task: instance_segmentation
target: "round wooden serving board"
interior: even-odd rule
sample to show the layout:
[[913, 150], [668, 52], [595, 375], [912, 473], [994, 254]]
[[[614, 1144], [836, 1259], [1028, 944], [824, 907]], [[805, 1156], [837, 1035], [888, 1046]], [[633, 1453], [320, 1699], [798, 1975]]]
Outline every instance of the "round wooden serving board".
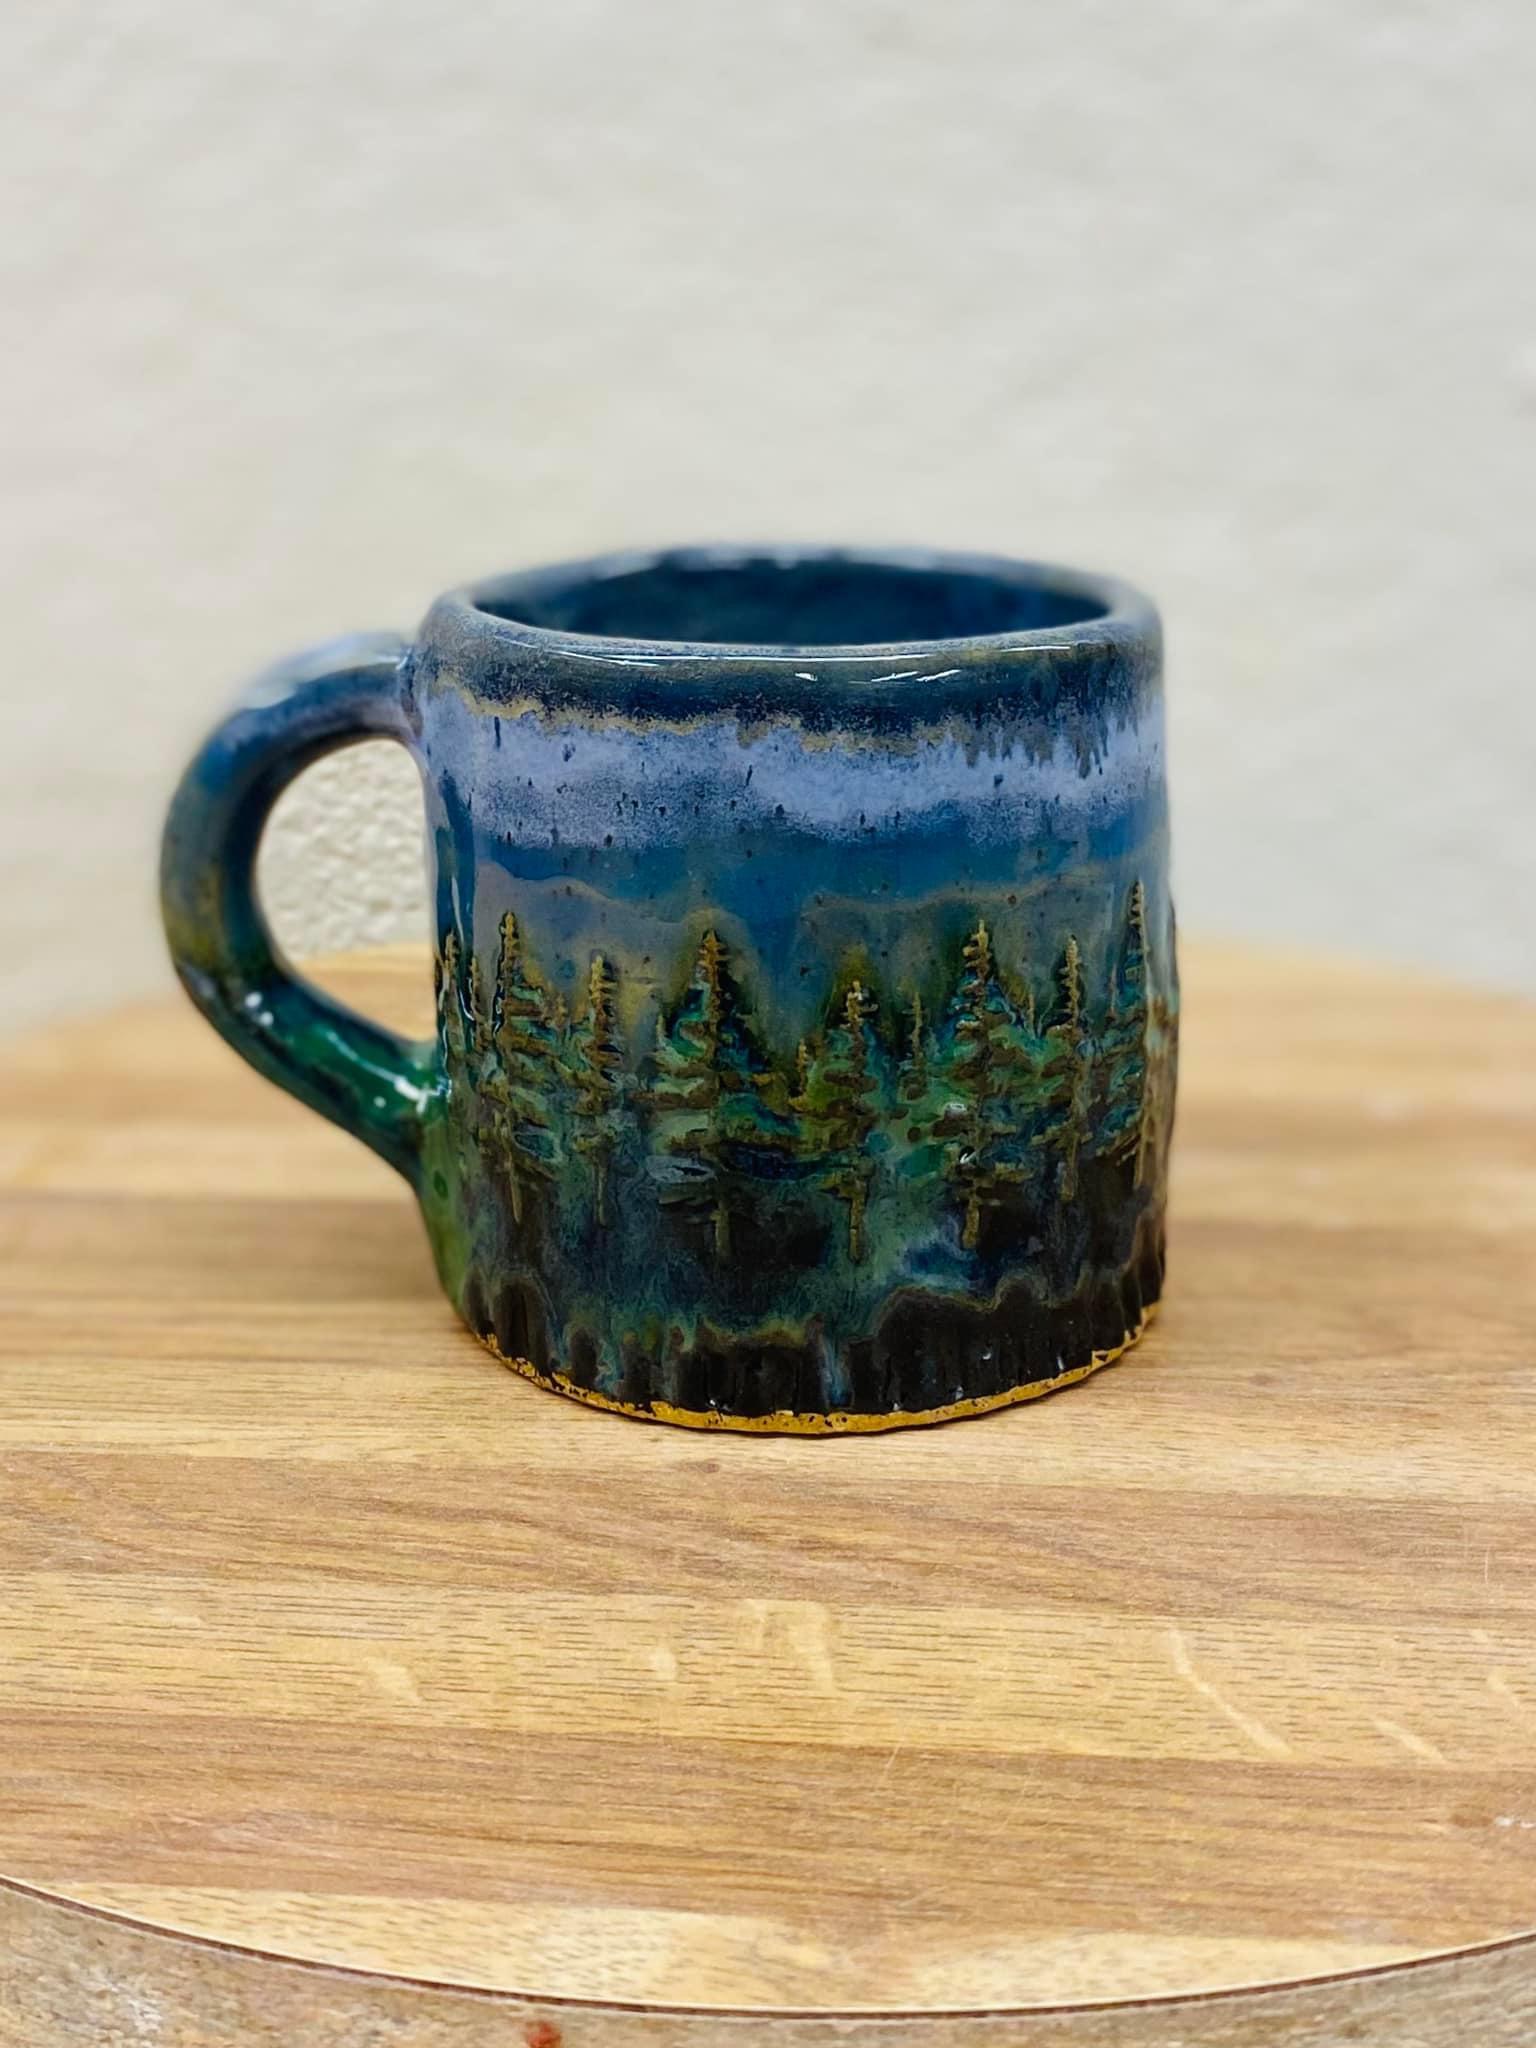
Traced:
[[[845, 1441], [695, 1435], [576, 1407], [498, 1368], [440, 1300], [406, 1192], [377, 1161], [249, 1076], [190, 1013], [171, 1001], [59, 1029], [8, 1050], [0, 1091], [0, 2033], [4, 2048], [492, 2048], [685, 2048], [711, 2041], [1076, 2048], [1273, 2043], [1528, 2043], [1536, 2024], [1536, 1010], [1333, 962], [1190, 949], [1170, 1293], [1154, 1333], [1116, 1369], [1047, 1401], [938, 1429]], [[334, 968], [329, 984], [395, 1023], [426, 1019], [425, 958], [401, 951]]]

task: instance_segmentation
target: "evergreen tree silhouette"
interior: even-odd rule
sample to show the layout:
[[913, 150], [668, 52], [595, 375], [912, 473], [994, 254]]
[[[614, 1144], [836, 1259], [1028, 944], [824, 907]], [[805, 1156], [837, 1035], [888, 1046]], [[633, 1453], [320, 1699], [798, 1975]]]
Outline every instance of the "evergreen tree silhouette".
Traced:
[[451, 1084], [462, 1083], [469, 1045], [469, 1036], [462, 987], [462, 960], [460, 942], [456, 930], [451, 929], [444, 935], [436, 966], [437, 1015], [439, 1038]]
[[1135, 1158], [1138, 1184], [1142, 1177], [1149, 1074], [1148, 1042], [1149, 1012], [1145, 890], [1138, 879], [1130, 895], [1120, 947], [1111, 972], [1106, 1020], [1096, 1048], [1094, 1149], [1103, 1156], [1118, 1161]]
[[861, 1262], [865, 1248], [865, 1217], [878, 1163], [871, 1148], [884, 1108], [883, 1055], [873, 1030], [874, 1002], [857, 979], [848, 987], [840, 1008], [813, 1050], [802, 1042], [797, 1062], [798, 1088], [789, 1105], [799, 1118], [800, 1150], [821, 1187], [848, 1206], [847, 1250], [850, 1261]]
[[469, 1050], [482, 1060], [491, 1048], [491, 1020], [485, 996], [484, 977], [478, 953], [472, 945], [469, 949], [465, 974], [465, 1006], [469, 1030]]
[[603, 955], [594, 953], [589, 974], [585, 1011], [570, 1029], [566, 1065], [573, 1093], [571, 1112], [573, 1150], [588, 1161], [592, 1170], [594, 1216], [600, 1229], [609, 1224], [607, 1196], [612, 1165], [625, 1131], [624, 1102], [628, 1081], [624, 1068], [624, 1048], [616, 1017], [617, 982]]
[[733, 1215], [765, 1181], [783, 1177], [793, 1142], [792, 1124], [774, 1099], [781, 1085], [749, 1022], [723, 943], [712, 930], [704, 934], [689, 983], [671, 1020], [660, 1019], [643, 1103], [651, 1118], [652, 1169], [665, 1207], [708, 1214], [717, 1258], [729, 1256]]
[[499, 958], [492, 1003], [490, 1031], [481, 1089], [490, 1110], [490, 1139], [508, 1185], [514, 1221], [522, 1222], [528, 1189], [553, 1178], [558, 1151], [554, 1126], [555, 1039], [544, 989], [529, 977], [516, 918], [510, 911], [501, 921]]
[[1044, 1055], [1038, 1075], [1038, 1097], [1041, 1119], [1033, 1141], [1044, 1151], [1060, 1201], [1071, 1202], [1077, 1193], [1079, 1158], [1087, 1126], [1090, 1065], [1080, 948], [1075, 937], [1069, 935], [1053, 975], [1053, 999], [1042, 1031]]
[[906, 1051], [900, 1066], [898, 1088], [902, 1100], [918, 1103], [927, 1092], [929, 1080], [930, 1053], [927, 1021], [921, 993], [914, 990], [911, 1027], [906, 1039]]
[[1173, 1123], [1179, 1016], [1177, 1007], [1158, 989], [1150, 999], [1147, 1041], [1148, 1070], [1144, 1112], [1136, 1156], [1136, 1179], [1138, 1186], [1155, 1177], [1166, 1156]]
[[929, 1135], [942, 1145], [943, 1172], [962, 1208], [962, 1244], [969, 1249], [978, 1244], [983, 1211], [1004, 1202], [1026, 1179], [1023, 1155], [1033, 1059], [1028, 1026], [997, 976], [990, 936], [982, 921], [963, 949], [963, 968], [950, 1009], [947, 1045], [931, 1078]]

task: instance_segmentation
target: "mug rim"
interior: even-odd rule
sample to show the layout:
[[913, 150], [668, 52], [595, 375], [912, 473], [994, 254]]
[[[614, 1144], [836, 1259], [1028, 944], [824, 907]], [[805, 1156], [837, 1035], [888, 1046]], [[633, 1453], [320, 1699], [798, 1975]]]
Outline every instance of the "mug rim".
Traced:
[[[1140, 589], [1118, 577], [1030, 558], [932, 547], [842, 546], [811, 542], [666, 546], [611, 551], [483, 578], [452, 589], [434, 603], [423, 630], [423, 639], [449, 638], [460, 645], [470, 636], [528, 653], [624, 667], [820, 664], [853, 666], [898, 657], [952, 652], [970, 664], [979, 658], [1158, 644], [1161, 624], [1154, 604]], [[921, 578], [936, 576], [981, 580], [1025, 595], [1074, 601], [1092, 609], [1064, 623], [912, 638], [821, 641], [767, 640], [705, 640], [577, 630], [521, 618], [518, 609], [537, 607], [542, 595], [665, 568], [727, 572], [766, 562], [781, 568], [848, 566]], [[878, 679], [890, 683], [932, 681], [916, 674]]]

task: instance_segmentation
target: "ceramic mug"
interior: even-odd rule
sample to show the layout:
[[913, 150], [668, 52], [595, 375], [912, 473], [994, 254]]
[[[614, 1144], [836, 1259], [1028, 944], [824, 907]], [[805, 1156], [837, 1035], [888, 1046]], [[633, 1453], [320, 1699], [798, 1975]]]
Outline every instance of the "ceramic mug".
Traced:
[[[346, 639], [270, 670], [211, 738], [184, 778], [166, 829], [162, 893], [172, 955], [194, 1003], [256, 1068], [377, 1150], [417, 1192], [446, 1292], [475, 1334], [519, 1373], [579, 1400], [658, 1420], [750, 1430], [835, 1432], [927, 1423], [1008, 1404], [1082, 1378], [1135, 1341], [1163, 1288], [1166, 1161], [1174, 1101], [1177, 995], [1168, 877], [1159, 624], [1151, 604], [1120, 582], [1013, 560], [922, 552], [707, 548], [615, 556], [495, 579], [439, 599], [414, 641]], [[262, 827], [281, 789], [321, 754], [381, 734], [407, 747], [425, 779], [437, 934], [437, 1040], [411, 1044], [346, 1011], [295, 975], [272, 944], [252, 881]]]

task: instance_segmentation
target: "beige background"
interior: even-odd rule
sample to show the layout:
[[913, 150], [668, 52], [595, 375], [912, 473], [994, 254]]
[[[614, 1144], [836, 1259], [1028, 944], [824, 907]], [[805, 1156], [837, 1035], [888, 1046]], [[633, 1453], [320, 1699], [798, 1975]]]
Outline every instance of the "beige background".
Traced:
[[[0, 1024], [154, 985], [163, 975], [150, 892], [157, 822], [175, 767], [239, 678], [273, 652], [353, 626], [410, 625], [445, 582], [594, 545], [715, 536], [914, 539], [1043, 553], [1127, 572], [1160, 597], [1170, 627], [1179, 873], [1185, 923], [1399, 955], [1490, 981], [1536, 986], [1536, 684], [1536, 265], [1531, 261], [1536, 13], [1524, 0], [1139, 0], [1065, 8], [1024, 0], [589, 1], [426, 9], [395, 0], [270, 0], [242, 9], [189, 0], [13, 0], [4, 13], [3, 567], [8, 645], [0, 797]], [[291, 798], [268, 863], [271, 899], [291, 942], [324, 945], [421, 928], [412, 770], [386, 753], [325, 768]]]

